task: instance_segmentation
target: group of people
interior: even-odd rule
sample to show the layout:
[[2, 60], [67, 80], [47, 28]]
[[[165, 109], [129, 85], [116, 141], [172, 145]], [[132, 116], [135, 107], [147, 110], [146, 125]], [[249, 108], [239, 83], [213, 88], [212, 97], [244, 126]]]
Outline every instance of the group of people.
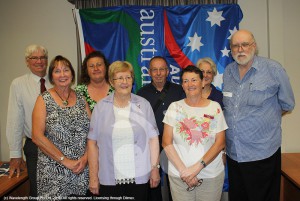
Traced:
[[25, 163], [22, 156], [22, 138], [26, 136], [24, 150], [30, 183], [30, 195], [34, 197], [64, 200], [71, 196], [98, 196], [113, 199], [126, 198], [137, 200], [162, 200], [161, 179], [166, 178], [169, 189], [169, 200], [189, 200], [220, 201], [224, 179], [224, 161], [221, 156], [226, 152], [229, 180], [229, 201], [279, 201], [281, 153], [281, 118], [283, 114], [293, 110], [295, 103], [293, 92], [287, 75], [283, 67], [277, 62], [257, 55], [257, 46], [253, 34], [246, 30], [239, 30], [233, 34], [230, 43], [231, 53], [235, 61], [227, 66], [223, 75], [224, 83], [223, 94], [212, 83], [217, 71], [216, 64], [209, 58], [201, 58], [195, 66], [191, 65], [182, 69], [181, 77], [182, 85], [177, 85], [167, 80], [169, 72], [167, 63], [164, 57], [156, 56], [150, 60], [149, 73], [152, 79], [151, 83], [142, 87], [136, 94], [131, 93], [134, 80], [133, 66], [128, 61], [116, 61], [109, 64], [103, 53], [96, 51], [87, 55], [83, 62], [80, 83], [73, 91], [75, 72], [69, 59], [59, 55], [51, 60], [47, 74], [48, 56], [47, 48], [37, 45], [30, 45], [25, 52], [25, 61], [31, 72], [14, 80], [11, 85], [10, 91], [7, 122], [7, 136], [10, 147], [10, 177], [20, 174], [20, 170]]

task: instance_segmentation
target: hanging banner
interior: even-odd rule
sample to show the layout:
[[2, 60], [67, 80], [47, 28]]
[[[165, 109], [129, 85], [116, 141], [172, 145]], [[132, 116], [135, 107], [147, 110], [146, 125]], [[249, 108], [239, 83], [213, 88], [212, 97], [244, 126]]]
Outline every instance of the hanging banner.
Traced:
[[154, 56], [164, 56], [167, 60], [170, 73], [169, 79], [173, 82], [180, 83], [180, 70], [188, 65], [195, 65], [198, 59], [205, 57], [211, 57], [217, 65], [218, 73], [215, 78], [214, 85], [221, 90], [222, 88], [222, 75], [227, 64], [233, 61], [230, 55], [229, 42], [232, 34], [239, 29], [239, 24], [243, 16], [241, 9], [237, 4], [218, 4], [216, 5], [197, 5], [165, 7], [159, 6], [127, 6], [109, 7], [98, 9], [81, 9], [76, 11], [79, 33], [80, 31], [81, 54], [83, 58], [92, 51], [97, 50], [102, 51], [106, 56], [110, 62], [118, 60], [125, 60], [130, 62], [134, 67], [135, 78], [134, 91], [136, 91], [142, 86], [151, 82], [151, 79], [148, 73], [149, 63], [150, 59]]

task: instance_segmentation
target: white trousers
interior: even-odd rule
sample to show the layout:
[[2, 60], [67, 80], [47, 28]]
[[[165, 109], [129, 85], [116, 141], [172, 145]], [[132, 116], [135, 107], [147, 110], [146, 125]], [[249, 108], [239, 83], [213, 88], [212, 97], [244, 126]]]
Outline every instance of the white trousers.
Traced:
[[191, 191], [187, 191], [188, 185], [180, 179], [180, 178], [169, 175], [170, 185], [172, 197], [173, 201], [220, 201], [221, 198], [224, 181], [224, 177], [225, 175], [223, 171], [221, 174], [214, 178], [207, 178], [203, 179], [203, 183], [198, 187], [195, 187], [195, 189]]

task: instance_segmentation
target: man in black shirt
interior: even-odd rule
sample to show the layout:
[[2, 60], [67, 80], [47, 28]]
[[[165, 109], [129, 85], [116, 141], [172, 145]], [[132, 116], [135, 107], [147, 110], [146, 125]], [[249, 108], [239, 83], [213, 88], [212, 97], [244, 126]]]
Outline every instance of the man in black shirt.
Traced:
[[[185, 94], [183, 90], [181, 85], [175, 84], [168, 81], [167, 82], [167, 78], [169, 73], [168, 66], [166, 61], [164, 57], [159, 56], [155, 56], [150, 60], [149, 73], [152, 79], [151, 83], [144, 86], [137, 92], [137, 96], [138, 95], [143, 97], [149, 101], [153, 109], [155, 116], [160, 135], [159, 134], [160, 149], [162, 152], [162, 148], [161, 144], [162, 142], [163, 128], [163, 122], [164, 115], [168, 108], [171, 103], [185, 98]], [[162, 201], [161, 188], [161, 184], [157, 188], [150, 189], [150, 201]], [[172, 200], [168, 183], [169, 196], [170, 200]], [[167, 168], [163, 170], [167, 173]], [[161, 160], [164, 158], [166, 159], [166, 157], [162, 157]], [[168, 163], [165, 160], [164, 163]]]

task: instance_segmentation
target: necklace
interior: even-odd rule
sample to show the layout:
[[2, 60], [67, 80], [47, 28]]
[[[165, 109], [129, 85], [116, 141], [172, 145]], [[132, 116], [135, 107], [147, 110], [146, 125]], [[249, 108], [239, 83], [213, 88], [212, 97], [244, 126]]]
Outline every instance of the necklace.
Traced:
[[63, 99], [56, 90], [55, 88], [54, 90], [61, 100], [62, 100], [62, 104], [65, 106], [69, 105], [68, 104], [68, 100], [70, 96], [71, 90], [70, 91], [66, 100], [63, 100]]

